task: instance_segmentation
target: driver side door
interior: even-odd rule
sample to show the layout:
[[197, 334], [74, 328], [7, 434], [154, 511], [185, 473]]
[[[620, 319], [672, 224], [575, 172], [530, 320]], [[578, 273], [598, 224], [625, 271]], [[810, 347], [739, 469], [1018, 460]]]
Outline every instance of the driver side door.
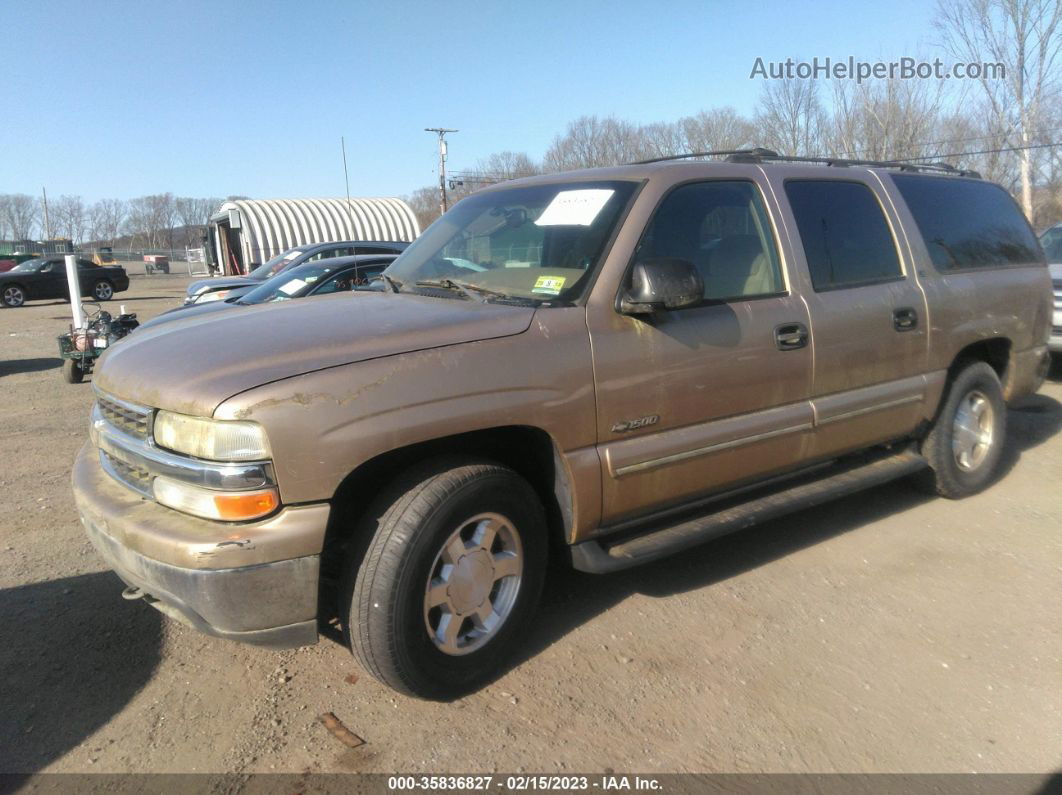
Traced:
[[802, 299], [790, 290], [763, 187], [747, 178], [689, 183], [677, 186], [661, 199], [631, 260], [667, 257], [689, 260], [700, 272], [706, 289], [700, 305], [643, 316], [622, 315], [613, 302], [590, 303], [587, 313], [597, 390], [599, 452], [602, 488], [602, 524], [606, 526], [695, 500], [790, 468], [800, 461], [811, 434], [813, 419], [810, 398], [812, 367], [808, 312]]

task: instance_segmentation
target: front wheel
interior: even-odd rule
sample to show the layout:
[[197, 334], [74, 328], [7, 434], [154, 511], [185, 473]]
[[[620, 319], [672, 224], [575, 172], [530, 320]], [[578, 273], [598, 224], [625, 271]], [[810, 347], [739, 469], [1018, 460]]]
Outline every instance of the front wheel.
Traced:
[[365, 669], [382, 682], [403, 693], [430, 699], [451, 699], [475, 689], [495, 675], [534, 612], [541, 591], [547, 556], [547, 539], [543, 509], [532, 487], [512, 470], [494, 463], [437, 462], [411, 471], [371, 508], [365, 531], [374, 535], [361, 561], [348, 561], [345, 631], [353, 653]]
[[114, 289], [112, 283], [104, 279], [96, 282], [93, 288], [93, 295], [96, 300], [103, 301], [110, 300], [114, 294]]
[[0, 303], [3, 307], [10, 308], [15, 308], [20, 307], [25, 303], [26, 297], [24, 289], [18, 285], [5, 285], [0, 293]]
[[80, 362], [73, 359], [64, 359], [62, 367], [62, 372], [64, 380], [68, 383], [81, 383], [84, 378], [84, 370]]
[[996, 475], [1004, 444], [1006, 428], [1006, 407], [997, 373], [985, 362], [972, 362], [959, 371], [950, 384], [938, 417], [922, 445], [922, 452], [930, 466], [929, 477], [923, 482], [939, 495], [954, 499], [977, 493], [987, 486]]

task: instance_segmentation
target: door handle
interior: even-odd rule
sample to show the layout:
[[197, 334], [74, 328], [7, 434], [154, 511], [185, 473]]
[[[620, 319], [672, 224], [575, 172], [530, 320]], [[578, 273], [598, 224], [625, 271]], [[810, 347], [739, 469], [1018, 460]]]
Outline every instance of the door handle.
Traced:
[[893, 321], [894, 329], [899, 332], [909, 331], [917, 328], [918, 322], [917, 314], [913, 308], [899, 308], [894, 310], [893, 315]]
[[775, 332], [776, 344], [779, 349], [783, 351], [800, 349], [806, 347], [808, 340], [808, 329], [803, 323], [786, 323], [776, 327]]

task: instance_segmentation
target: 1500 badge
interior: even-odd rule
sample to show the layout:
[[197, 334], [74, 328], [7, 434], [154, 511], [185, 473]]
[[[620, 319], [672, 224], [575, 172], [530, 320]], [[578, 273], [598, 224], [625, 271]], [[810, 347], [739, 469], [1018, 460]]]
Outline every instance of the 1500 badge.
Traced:
[[618, 422], [613, 425], [610, 430], [614, 433], [621, 433], [631, 431], [656, 424], [659, 420], [659, 415], [649, 415], [640, 418], [623, 422]]

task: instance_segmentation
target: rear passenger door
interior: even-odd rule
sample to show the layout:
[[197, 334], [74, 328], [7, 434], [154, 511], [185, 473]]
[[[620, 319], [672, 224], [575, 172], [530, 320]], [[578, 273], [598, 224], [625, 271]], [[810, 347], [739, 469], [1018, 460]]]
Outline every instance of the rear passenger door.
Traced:
[[897, 244], [898, 222], [876, 183], [850, 179], [789, 179], [781, 186], [793, 222], [788, 224], [800, 241], [794, 248], [806, 260], [802, 275], [807, 281], [804, 292], [810, 313], [814, 360], [812, 395], [816, 429], [808, 455], [812, 459], [845, 452], [908, 434], [921, 420], [928, 391], [925, 379], [927, 348], [926, 307], [924, 295]]

